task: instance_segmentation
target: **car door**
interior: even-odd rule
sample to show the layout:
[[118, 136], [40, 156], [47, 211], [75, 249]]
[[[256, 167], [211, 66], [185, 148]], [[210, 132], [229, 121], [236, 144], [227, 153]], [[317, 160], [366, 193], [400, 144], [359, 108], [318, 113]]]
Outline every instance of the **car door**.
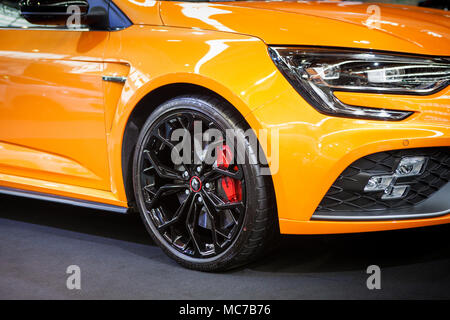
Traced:
[[92, 31], [81, 25], [62, 26], [31, 23], [21, 16], [18, 1], [8, 0], [0, 0], [0, 185], [10, 185], [20, 177], [35, 185], [49, 185], [49, 182], [106, 190], [110, 190], [107, 148], [105, 129], [105, 114], [102, 78], [103, 68], [103, 53], [108, 37], [108, 31]]

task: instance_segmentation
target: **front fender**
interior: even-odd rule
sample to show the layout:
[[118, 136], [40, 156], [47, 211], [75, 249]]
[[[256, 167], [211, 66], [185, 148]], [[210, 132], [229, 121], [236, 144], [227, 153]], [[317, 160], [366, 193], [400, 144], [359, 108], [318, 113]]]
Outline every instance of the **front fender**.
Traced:
[[252, 111], [274, 99], [273, 92], [281, 93], [287, 89], [287, 82], [278, 71], [269, 56], [266, 45], [260, 39], [244, 35], [213, 31], [202, 31], [193, 29], [151, 26], [133, 26], [122, 31], [112, 32], [105, 55], [105, 60], [110, 63], [128, 64], [130, 70], [114, 114], [111, 131], [108, 135], [111, 172], [112, 176], [112, 191], [120, 201], [126, 201], [121, 164], [123, 135], [130, 115], [137, 104], [150, 92], [165, 85], [177, 83], [188, 83], [204, 87], [220, 95], [234, 106], [247, 120], [253, 129], [257, 130], [262, 127], [251, 115]]

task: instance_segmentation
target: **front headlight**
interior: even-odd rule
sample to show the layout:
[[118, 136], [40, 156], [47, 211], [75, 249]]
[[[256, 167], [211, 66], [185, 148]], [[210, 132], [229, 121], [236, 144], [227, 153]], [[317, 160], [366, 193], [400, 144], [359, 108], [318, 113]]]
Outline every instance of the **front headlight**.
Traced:
[[321, 113], [338, 116], [383, 120], [403, 120], [414, 112], [346, 105], [334, 96], [333, 91], [343, 91], [392, 94], [409, 94], [422, 95], [431, 94], [440, 90], [447, 86], [450, 81], [450, 58], [427, 58], [396, 54], [386, 54], [340, 49], [285, 47], [269, 47], [269, 53], [275, 64], [297, 91], [314, 107]]

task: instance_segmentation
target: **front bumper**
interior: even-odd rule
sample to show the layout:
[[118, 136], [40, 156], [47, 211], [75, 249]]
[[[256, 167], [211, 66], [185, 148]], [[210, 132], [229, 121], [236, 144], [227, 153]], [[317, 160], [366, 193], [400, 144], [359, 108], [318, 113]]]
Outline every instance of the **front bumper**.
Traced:
[[285, 90], [266, 104], [254, 110], [247, 118], [254, 129], [268, 129], [270, 138], [272, 128], [279, 132], [279, 147], [275, 146], [275, 140], [270, 140], [271, 145], [264, 152], [273, 158], [271, 146], [278, 151], [278, 168], [274, 167], [273, 177], [281, 232], [287, 234], [345, 233], [396, 229], [450, 223], [449, 208], [439, 208], [440, 214], [429, 217], [398, 219], [372, 219], [375, 221], [360, 221], [353, 219], [341, 221], [321, 219], [313, 219], [313, 215], [332, 184], [345, 169], [356, 160], [371, 154], [384, 151], [416, 148], [439, 147], [450, 147], [450, 88], [429, 96], [409, 96], [343, 93], [338, 95], [341, 100], [346, 103], [371, 107], [411, 110], [416, 112], [404, 121], [390, 122], [342, 118], [327, 116], [319, 113], [300, 97], [286, 81]]

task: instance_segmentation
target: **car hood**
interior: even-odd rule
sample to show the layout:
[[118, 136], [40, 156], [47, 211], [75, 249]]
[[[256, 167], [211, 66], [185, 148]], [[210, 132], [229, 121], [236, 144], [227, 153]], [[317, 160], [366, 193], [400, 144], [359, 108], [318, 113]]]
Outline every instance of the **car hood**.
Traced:
[[279, 1], [227, 2], [201, 3], [161, 1], [161, 18], [165, 25], [245, 34], [257, 37], [272, 45], [304, 45], [360, 48], [445, 56], [450, 55], [450, 13], [445, 11], [406, 6], [383, 4], [367, 4], [359, 2], [339, 2]]

